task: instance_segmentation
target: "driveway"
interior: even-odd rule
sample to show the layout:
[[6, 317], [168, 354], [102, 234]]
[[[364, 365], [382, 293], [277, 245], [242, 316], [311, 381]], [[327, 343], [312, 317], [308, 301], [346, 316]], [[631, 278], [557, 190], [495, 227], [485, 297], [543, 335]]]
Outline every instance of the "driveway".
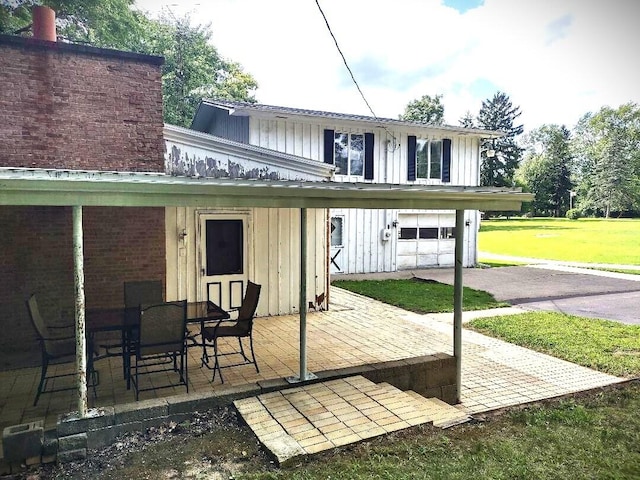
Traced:
[[[489, 292], [497, 299], [525, 309], [554, 311], [594, 318], [608, 319], [633, 324], [640, 324], [640, 275], [619, 274], [566, 266], [545, 264], [539, 265], [464, 269], [463, 282], [465, 286]], [[438, 268], [379, 274], [334, 276], [333, 278], [355, 279], [362, 278], [409, 278], [413, 276], [437, 281], [443, 283], [454, 284], [454, 268]]]

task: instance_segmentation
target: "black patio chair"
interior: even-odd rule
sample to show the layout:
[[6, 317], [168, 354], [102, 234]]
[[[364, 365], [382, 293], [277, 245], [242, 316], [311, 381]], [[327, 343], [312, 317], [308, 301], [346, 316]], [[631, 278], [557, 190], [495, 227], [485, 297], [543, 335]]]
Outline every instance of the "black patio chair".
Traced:
[[[124, 281], [124, 300], [125, 308], [130, 310], [126, 314], [134, 315], [138, 315], [141, 305], [153, 305], [163, 303], [163, 285], [161, 280], [142, 280], [140, 281]], [[116, 337], [114, 332], [101, 332], [99, 339], [95, 343], [105, 352], [98, 354], [98, 358], [121, 356], [125, 355], [127, 342], [133, 342], [138, 332], [133, 332], [134, 338], [130, 339], [125, 337], [125, 333], [120, 333], [120, 338]], [[123, 376], [126, 380], [128, 373], [128, 359], [123, 359]]]
[[[39, 340], [42, 358], [41, 363], [41, 375], [33, 406], [36, 406], [42, 393], [51, 393], [78, 389], [74, 382], [71, 386], [47, 388], [48, 382], [53, 379], [67, 377], [75, 377], [77, 372], [47, 376], [48, 366], [52, 363], [58, 364], [67, 363], [75, 363], [76, 355], [75, 323], [69, 323], [62, 325], [57, 325], [47, 321], [42, 317], [35, 294], [31, 294], [26, 303], [30, 318]], [[87, 364], [87, 370], [90, 381], [88, 386], [92, 387], [96, 397], [96, 386], [98, 382], [98, 376], [93, 365], [93, 348], [88, 343]]]
[[[134, 386], [136, 399], [139, 400], [139, 392], [184, 385], [188, 393], [188, 378], [186, 332], [186, 300], [161, 303], [150, 306], [142, 307], [140, 311], [140, 325], [137, 340], [133, 346], [135, 357], [135, 362], [132, 368], [131, 382]], [[140, 381], [140, 375], [156, 375], [163, 372], [175, 372], [178, 376], [178, 382], [156, 384], [157, 380], [149, 387], [141, 388]]]
[[[229, 310], [238, 312], [236, 319], [231, 319], [218, 321], [214, 326], [209, 326], [202, 329], [203, 352], [202, 361], [202, 365], [213, 370], [212, 382], [215, 379], [217, 369], [222, 383], [224, 383], [221, 368], [225, 368], [250, 364], [254, 365], [258, 374], [259, 370], [254, 352], [252, 335], [253, 323], [260, 295], [261, 285], [248, 281], [247, 288], [240, 308]], [[240, 348], [236, 351], [224, 353], [220, 353], [218, 347], [218, 339], [228, 337], [237, 337]], [[243, 358], [241, 362], [227, 365], [220, 365], [220, 357], [229, 355], [239, 355]], [[212, 342], [214, 350], [214, 364], [212, 368], [209, 364], [209, 356], [207, 352], [207, 342]], [[243, 346], [242, 338], [249, 338], [251, 353], [251, 359], [246, 355]]]

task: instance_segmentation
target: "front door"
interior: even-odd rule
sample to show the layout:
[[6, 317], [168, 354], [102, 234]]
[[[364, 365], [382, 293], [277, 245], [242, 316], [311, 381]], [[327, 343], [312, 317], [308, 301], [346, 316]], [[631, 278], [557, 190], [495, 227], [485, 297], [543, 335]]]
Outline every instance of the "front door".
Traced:
[[200, 286], [199, 290], [200, 300], [209, 300], [227, 310], [240, 306], [248, 277], [248, 230], [249, 214], [235, 213], [231, 214], [199, 214], [200, 244]]

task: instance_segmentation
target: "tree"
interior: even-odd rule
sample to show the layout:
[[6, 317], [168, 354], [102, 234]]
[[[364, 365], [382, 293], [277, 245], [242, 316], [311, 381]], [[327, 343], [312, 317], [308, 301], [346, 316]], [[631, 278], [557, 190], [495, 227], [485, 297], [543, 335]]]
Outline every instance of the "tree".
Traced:
[[[510, 187], [514, 185], [514, 174], [519, 164], [523, 149], [516, 142], [516, 137], [523, 132], [523, 125], [514, 125], [515, 121], [521, 114], [520, 108], [513, 106], [508, 96], [502, 92], [497, 92], [492, 98], [483, 102], [477, 118], [478, 126], [488, 130], [502, 131], [505, 135], [497, 139], [486, 139], [481, 142], [481, 186]], [[487, 155], [490, 151], [492, 155]]]
[[139, 20], [142, 15], [138, 11], [133, 9], [134, 0], [45, 0], [41, 1], [29, 0], [10, 0], [2, 3], [0, 7], [0, 33], [12, 34], [31, 29], [32, 20], [32, 6], [37, 5], [43, 5], [51, 7], [56, 13], [56, 21], [59, 35], [73, 42], [88, 43], [98, 46], [105, 47], [119, 48], [139, 35]]
[[190, 126], [196, 108], [200, 100], [205, 97], [213, 97], [255, 102], [254, 92], [258, 84], [251, 75], [243, 71], [239, 64], [225, 60], [218, 53], [215, 47], [210, 44], [211, 32], [209, 25], [192, 26], [189, 16], [181, 18], [169, 18], [165, 16], [156, 21], [144, 19], [144, 33], [135, 45], [131, 45], [131, 49], [150, 54], [163, 55], [165, 59], [162, 72], [164, 107], [164, 118], [165, 122], [186, 127]]
[[418, 122], [427, 124], [438, 125], [442, 125], [444, 121], [444, 107], [442, 103], [442, 95], [436, 95], [432, 97], [428, 95], [423, 95], [420, 99], [414, 100], [408, 103], [403, 114], [398, 117], [402, 120]]
[[531, 191], [535, 196], [532, 206], [533, 214], [559, 217], [563, 216], [570, 207], [570, 193], [573, 185], [571, 181], [572, 157], [570, 146], [570, 132], [565, 126], [551, 125], [544, 125], [530, 132], [525, 141], [526, 149], [525, 157], [516, 174], [517, 179]]
[[[163, 108], [165, 122], [189, 127], [198, 103], [202, 97], [214, 97], [255, 102], [254, 93], [257, 88], [256, 80], [237, 63], [223, 59], [210, 43], [211, 33], [210, 26], [192, 26], [189, 18], [164, 17], [158, 20], [151, 20], [142, 13], [132, 9], [135, 0], [45, 0], [44, 4], [55, 9], [59, 33], [71, 41], [156, 55], [164, 56], [165, 62], [162, 68]], [[13, 0], [0, 7], [0, 32], [13, 33], [22, 29], [31, 29], [31, 9], [35, 0]]]
[[579, 163], [580, 182], [578, 190], [579, 208], [588, 213], [601, 214], [607, 218], [615, 211], [619, 214], [640, 209], [640, 107], [634, 103], [627, 103], [616, 109], [604, 106], [597, 114], [586, 114], [577, 125], [574, 146]]
[[474, 117], [469, 110], [459, 119], [459, 125], [465, 128], [476, 128], [476, 121]]

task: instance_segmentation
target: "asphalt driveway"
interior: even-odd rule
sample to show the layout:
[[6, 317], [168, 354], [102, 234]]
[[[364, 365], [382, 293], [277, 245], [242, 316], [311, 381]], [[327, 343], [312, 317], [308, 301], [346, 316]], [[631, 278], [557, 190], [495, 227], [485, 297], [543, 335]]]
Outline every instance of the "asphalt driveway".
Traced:
[[[463, 282], [465, 286], [489, 292], [497, 299], [525, 309], [555, 311], [589, 317], [614, 320], [632, 324], [640, 324], [640, 275], [610, 273], [580, 268], [549, 265], [537, 265], [535, 266], [517, 266], [486, 268], [472, 268], [464, 269]], [[347, 275], [338, 277], [346, 279], [369, 278], [405, 278], [416, 276], [425, 279], [430, 279], [443, 283], [453, 284], [455, 271], [451, 268], [404, 271], [385, 274], [357, 275]]]

